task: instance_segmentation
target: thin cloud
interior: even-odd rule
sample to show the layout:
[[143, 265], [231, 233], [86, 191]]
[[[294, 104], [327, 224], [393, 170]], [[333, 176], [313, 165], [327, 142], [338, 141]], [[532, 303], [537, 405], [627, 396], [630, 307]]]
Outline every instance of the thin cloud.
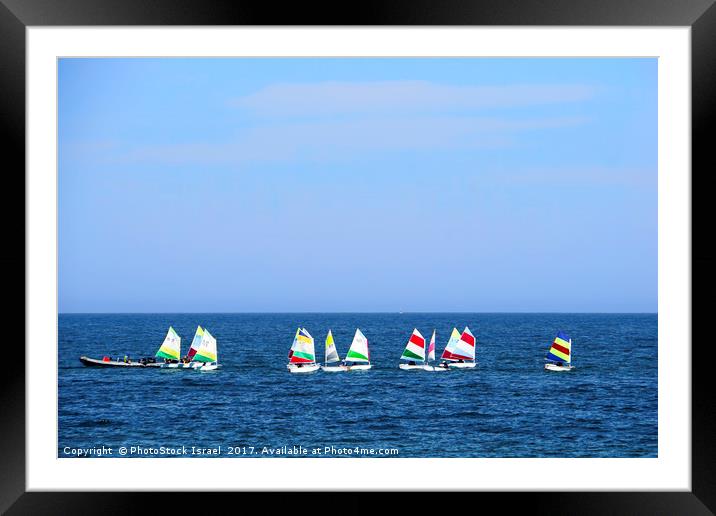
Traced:
[[505, 186], [529, 187], [550, 185], [557, 186], [611, 186], [634, 187], [656, 187], [657, 175], [656, 167], [634, 166], [594, 166], [576, 165], [572, 166], [560, 165], [559, 166], [510, 169], [492, 169], [484, 170], [479, 181], [491, 180]]
[[587, 119], [576, 117], [565, 117], [522, 119], [512, 119], [481, 117], [427, 117], [378, 118], [263, 125], [244, 130], [232, 141], [220, 143], [209, 142], [139, 147], [124, 155], [124, 160], [172, 163], [240, 163], [285, 161], [289, 160], [332, 161], [350, 159], [368, 152], [419, 150], [437, 150], [493, 148], [511, 146], [515, 134], [533, 130], [567, 128], [584, 124]]
[[268, 86], [254, 93], [230, 100], [230, 105], [244, 109], [258, 116], [327, 116], [351, 114], [447, 112], [457, 110], [479, 110], [584, 101], [593, 97], [597, 90], [594, 86], [579, 84], [524, 84], [496, 86], [455, 86], [423, 81], [381, 81], [377, 82], [326, 82], [298, 84], [277, 84]]

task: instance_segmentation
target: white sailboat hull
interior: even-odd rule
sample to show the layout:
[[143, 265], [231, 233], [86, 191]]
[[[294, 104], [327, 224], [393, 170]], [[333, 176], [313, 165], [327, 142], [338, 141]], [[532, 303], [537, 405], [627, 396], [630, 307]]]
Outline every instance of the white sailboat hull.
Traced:
[[368, 370], [372, 368], [372, 364], [360, 364], [356, 365], [346, 366], [347, 367], [349, 371], [357, 371]]
[[562, 372], [560, 371], [569, 371], [573, 369], [574, 369], [574, 367], [570, 365], [560, 365], [549, 363], [548, 363], [543, 366], [545, 370]]
[[422, 366], [423, 370], [431, 372], [440, 372], [446, 371], [450, 370], [446, 367], [445, 367], [438, 365], [434, 365], [426, 364]]
[[401, 370], [425, 370], [425, 366], [422, 364], [410, 364], [402, 363], [398, 365]]
[[206, 362], [192, 361], [187, 364], [183, 364], [184, 368], [192, 369], [197, 370], [213, 370], [219, 367], [216, 362]]
[[453, 362], [448, 364], [449, 369], [450, 368], [458, 369], [469, 368], [473, 368], [476, 366], [476, 362]]
[[323, 365], [322, 364], [321, 369], [326, 372], [344, 372], [349, 370], [348, 366], [340, 365], [329, 366], [327, 365]]
[[215, 362], [202, 362], [194, 361], [196, 362], [182, 363], [165, 363], [158, 366], [164, 369], [188, 369], [204, 371], [214, 370], [219, 368], [219, 364]]
[[310, 364], [302, 364], [301, 367], [298, 367], [298, 364], [288, 364], [287, 367], [290, 373], [303, 374], [312, 373], [320, 369], [320, 365], [316, 363], [312, 363]]

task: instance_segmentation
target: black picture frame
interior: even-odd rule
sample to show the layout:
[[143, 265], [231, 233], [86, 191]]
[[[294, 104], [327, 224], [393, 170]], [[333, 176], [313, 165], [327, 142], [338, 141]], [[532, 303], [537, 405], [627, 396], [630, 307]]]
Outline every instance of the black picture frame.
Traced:
[[[28, 26], [145, 25], [452, 25], [691, 26], [692, 43], [692, 335], [692, 490], [688, 492], [661, 492], [471, 493], [470, 502], [474, 507], [497, 503], [504, 507], [522, 506], [532, 514], [712, 514], [716, 507], [716, 436], [710, 380], [712, 339], [706, 334], [708, 302], [714, 290], [714, 252], [704, 239], [694, 238], [708, 229], [712, 218], [705, 201], [710, 193], [706, 180], [716, 171], [716, 160], [707, 128], [716, 121], [716, 7], [713, 0], [458, 0], [397, 2], [365, 1], [352, 5], [340, 3], [325, 5], [287, 2], [279, 8], [268, 2], [193, 0], [0, 0], [0, 146], [2, 150], [5, 188], [13, 189], [15, 202], [3, 202], [6, 241], [25, 242], [25, 225], [9, 224], [24, 214], [25, 168], [25, 31]], [[151, 493], [94, 493], [25, 492], [25, 367], [6, 368], [1, 376], [0, 510], [12, 514], [48, 514], [129, 513], [150, 502]], [[186, 509], [206, 508], [206, 497], [186, 496], [162, 496], [163, 510], [175, 503]], [[441, 509], [445, 497], [425, 495], [402, 500], [404, 508]], [[20, 277], [12, 271], [25, 270], [25, 253], [3, 253], [2, 259], [7, 279]], [[25, 319], [24, 286], [22, 296], [15, 296], [7, 316], [14, 321]], [[251, 503], [258, 494], [211, 494], [211, 507], [218, 507], [230, 497], [242, 496], [242, 504]], [[296, 493], [271, 493], [272, 503], [283, 507], [296, 500]], [[689, 345], [688, 328], [680, 345]], [[352, 503], [348, 510], [358, 509]]]

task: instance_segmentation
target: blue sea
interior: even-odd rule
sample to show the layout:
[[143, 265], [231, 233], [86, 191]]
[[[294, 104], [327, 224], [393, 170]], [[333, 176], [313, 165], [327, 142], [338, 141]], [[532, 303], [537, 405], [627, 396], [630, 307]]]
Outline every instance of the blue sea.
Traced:
[[[449, 313], [290, 314], [59, 314], [58, 431], [58, 457], [74, 457], [83, 452], [91, 456], [118, 457], [122, 447], [128, 457], [286, 457], [297, 456], [368, 457], [656, 457], [658, 452], [657, 397], [657, 314], [483, 314]], [[208, 329], [217, 339], [221, 369], [211, 372], [141, 368], [87, 368], [79, 362], [79, 356], [153, 356], [171, 324], [182, 338], [182, 355], [186, 352], [198, 324]], [[331, 328], [340, 357], [345, 356], [357, 327], [368, 337], [373, 370], [359, 372], [292, 375], [286, 369], [287, 355], [298, 325], [307, 328], [316, 340], [316, 353], [322, 360], [325, 336]], [[399, 358], [414, 327], [428, 339], [436, 328], [438, 358], [454, 326], [460, 331], [468, 325], [477, 340], [477, 368], [437, 373], [398, 370]], [[543, 371], [544, 357], [558, 329], [571, 336], [574, 370], [565, 374]]]

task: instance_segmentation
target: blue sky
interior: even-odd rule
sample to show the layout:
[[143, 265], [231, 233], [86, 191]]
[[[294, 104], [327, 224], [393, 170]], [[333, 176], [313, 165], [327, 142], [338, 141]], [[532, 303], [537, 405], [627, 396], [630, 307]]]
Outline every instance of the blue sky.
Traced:
[[478, 59], [474, 58], [364, 59], [168, 59], [60, 59], [59, 68], [58, 272], [59, 312], [452, 311], [610, 312], [657, 311], [657, 59]]

